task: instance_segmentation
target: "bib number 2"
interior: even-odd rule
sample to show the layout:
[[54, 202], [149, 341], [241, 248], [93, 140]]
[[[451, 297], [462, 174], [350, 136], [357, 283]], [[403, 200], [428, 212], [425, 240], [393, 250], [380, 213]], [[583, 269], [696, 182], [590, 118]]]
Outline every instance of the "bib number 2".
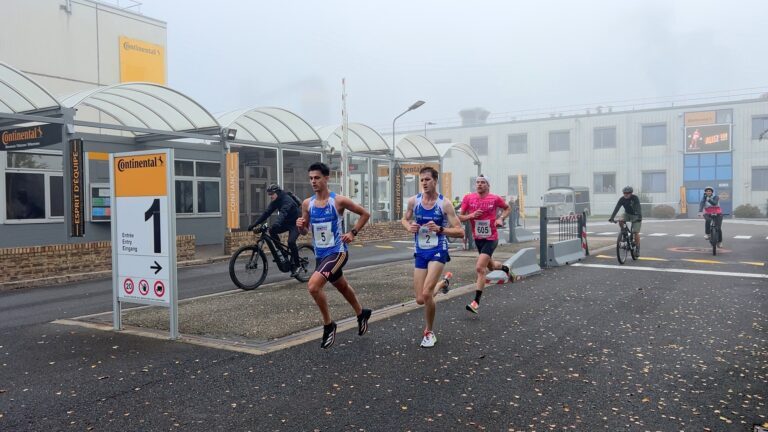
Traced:
[[429, 249], [437, 247], [437, 234], [429, 230], [429, 228], [425, 226], [420, 226], [418, 234], [418, 245], [420, 249]]

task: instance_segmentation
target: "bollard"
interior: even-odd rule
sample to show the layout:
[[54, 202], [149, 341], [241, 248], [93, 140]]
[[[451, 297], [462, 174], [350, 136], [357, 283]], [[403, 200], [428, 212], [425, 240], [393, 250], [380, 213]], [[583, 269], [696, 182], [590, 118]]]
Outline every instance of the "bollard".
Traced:
[[516, 234], [516, 223], [515, 218], [516, 220], [515, 213], [519, 210], [513, 209], [513, 210], [508, 217], [508, 224], [509, 228], [508, 243], [517, 243], [518, 241]]
[[540, 207], [540, 249], [539, 266], [543, 269], [547, 267], [547, 256], [548, 252], [547, 239], [547, 207]]

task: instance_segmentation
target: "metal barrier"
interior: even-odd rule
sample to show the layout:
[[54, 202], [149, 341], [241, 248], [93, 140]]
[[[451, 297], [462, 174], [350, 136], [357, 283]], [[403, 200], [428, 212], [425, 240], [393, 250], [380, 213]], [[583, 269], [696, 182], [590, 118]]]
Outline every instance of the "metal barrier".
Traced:
[[[547, 207], [540, 207], [540, 231], [539, 235], [540, 243], [540, 251], [539, 266], [542, 268], [566, 264], [577, 260], [581, 257], [589, 255], [588, 245], [586, 233], [586, 213], [584, 213], [553, 218], [547, 217]], [[548, 230], [549, 222], [557, 222], [557, 242], [550, 244]]]

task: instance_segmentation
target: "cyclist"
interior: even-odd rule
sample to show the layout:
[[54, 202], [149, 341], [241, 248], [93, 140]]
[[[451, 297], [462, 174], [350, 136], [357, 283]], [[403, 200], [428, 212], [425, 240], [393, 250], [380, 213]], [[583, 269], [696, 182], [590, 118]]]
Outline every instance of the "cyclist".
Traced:
[[714, 189], [710, 186], [707, 186], [704, 190], [704, 194], [700, 203], [699, 210], [699, 216], [703, 215], [705, 219], [705, 237], [708, 241], [710, 238], [710, 222], [713, 218], [718, 231], [717, 247], [722, 247], [722, 223], [723, 217], [721, 208], [719, 205], [719, 196], [714, 193]]
[[[511, 209], [504, 199], [497, 195], [490, 193], [490, 179], [482, 174], [477, 177], [475, 182], [476, 192], [464, 195], [459, 216], [461, 222], [470, 221], [474, 240], [479, 253], [475, 269], [477, 274], [475, 299], [465, 307], [470, 312], [477, 314], [485, 283], [486, 271], [503, 270], [511, 280], [510, 269], [505, 265], [492, 259], [493, 253], [498, 244], [498, 234], [497, 227], [503, 226], [503, 222], [508, 216]], [[497, 209], [503, 209], [502, 215], [497, 219]]]
[[[368, 331], [368, 321], [372, 314], [372, 310], [362, 308], [353, 289], [343, 275], [342, 270], [348, 259], [347, 244], [353, 241], [370, 217], [370, 212], [348, 197], [336, 194], [328, 189], [330, 170], [326, 164], [319, 162], [310, 165], [308, 172], [311, 185], [315, 194], [302, 202], [302, 216], [295, 222], [302, 234], [306, 234], [311, 228], [316, 259], [316, 268], [308, 283], [308, 290], [320, 310], [324, 324], [321, 348], [326, 349], [331, 347], [335, 341], [337, 325], [331, 318], [327, 298], [323, 290], [326, 282], [330, 282], [354, 309], [357, 319], [359, 337]], [[343, 214], [346, 209], [360, 216], [353, 229], [344, 234]]]
[[627, 186], [622, 189], [623, 196], [618, 201], [609, 219], [609, 222], [615, 223], [614, 218], [621, 207], [624, 207], [625, 218], [624, 216], [625, 222], [631, 223], [631, 231], [634, 235], [634, 239], [636, 247], [635, 255], [639, 257], [640, 251], [640, 234], [642, 222], [642, 213], [639, 198], [633, 194], [633, 189], [631, 186]]
[[298, 249], [296, 241], [299, 235], [296, 222], [299, 216], [299, 206], [289, 192], [285, 192], [277, 184], [271, 184], [266, 190], [270, 197], [271, 201], [268, 207], [257, 220], [250, 225], [247, 230], [251, 231], [268, 219], [273, 212], [278, 211], [279, 213], [273, 224], [269, 227], [269, 232], [272, 237], [279, 241], [278, 234], [288, 231], [288, 239], [287, 243], [292, 257], [291, 269], [292, 271], [291, 276], [295, 277], [298, 271], [299, 255]]
[[434, 346], [437, 340], [433, 330], [436, 306], [433, 298], [439, 288], [447, 292], [450, 276], [449, 272], [442, 280], [438, 281], [446, 263], [450, 260], [446, 236], [463, 238], [463, 229], [457, 217], [452, 203], [436, 191], [438, 176], [438, 171], [431, 167], [424, 167], [419, 171], [420, 182], [423, 192], [411, 197], [408, 201], [407, 209], [401, 222], [407, 231], [414, 234], [415, 250], [414, 287], [416, 303], [424, 306], [426, 323], [420, 347], [429, 348]]

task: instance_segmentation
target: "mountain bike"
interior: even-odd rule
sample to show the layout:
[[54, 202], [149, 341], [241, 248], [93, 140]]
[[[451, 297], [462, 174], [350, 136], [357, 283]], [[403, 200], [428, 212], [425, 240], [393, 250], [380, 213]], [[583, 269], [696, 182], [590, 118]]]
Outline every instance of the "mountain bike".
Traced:
[[717, 249], [719, 248], [718, 244], [722, 243], [722, 230], [718, 228], [716, 222], [717, 216], [720, 216], [721, 220], [726, 214], [712, 214], [709, 219], [710, 235], [709, 241], [712, 247], [712, 252], [713, 256], [717, 256]]
[[296, 274], [292, 276], [302, 282], [307, 282], [314, 270], [314, 248], [310, 245], [302, 245], [298, 246], [299, 256], [299, 263], [294, 263], [289, 249], [287, 245], [273, 238], [268, 232], [268, 226], [265, 224], [258, 227], [253, 231], [260, 234], [259, 240], [254, 244], [241, 247], [231, 257], [229, 263], [229, 270], [230, 276], [235, 285], [244, 290], [252, 290], [260, 286], [266, 278], [268, 271], [268, 265], [267, 256], [264, 250], [265, 245], [269, 250], [273, 261], [281, 272], [287, 273], [292, 271], [292, 267], [297, 268]]
[[619, 220], [614, 222], [619, 224], [620, 230], [616, 244], [616, 251], [618, 262], [623, 265], [626, 262], [627, 254], [631, 255], [633, 260], [637, 260], [638, 256], [636, 246], [634, 242], [634, 237], [630, 230], [625, 220]]

